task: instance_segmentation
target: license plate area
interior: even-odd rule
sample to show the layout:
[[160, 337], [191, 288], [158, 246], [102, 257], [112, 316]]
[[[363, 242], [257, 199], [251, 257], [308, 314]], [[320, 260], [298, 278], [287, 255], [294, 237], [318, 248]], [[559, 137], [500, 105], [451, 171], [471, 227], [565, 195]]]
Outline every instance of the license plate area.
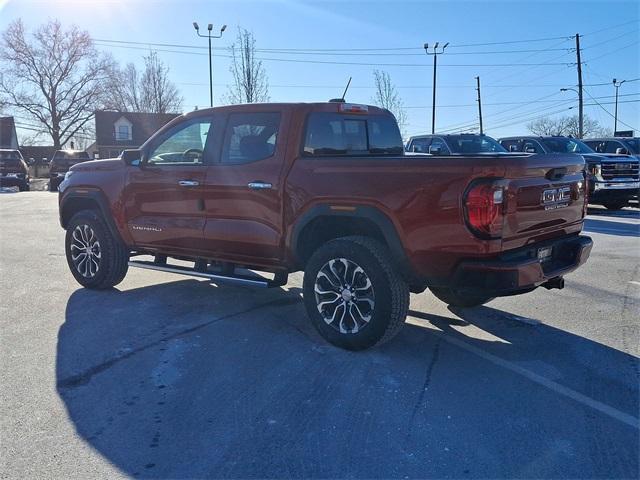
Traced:
[[551, 260], [553, 256], [553, 247], [549, 246], [550, 247], [542, 247], [537, 249], [537, 257], [540, 262], [543, 263]]

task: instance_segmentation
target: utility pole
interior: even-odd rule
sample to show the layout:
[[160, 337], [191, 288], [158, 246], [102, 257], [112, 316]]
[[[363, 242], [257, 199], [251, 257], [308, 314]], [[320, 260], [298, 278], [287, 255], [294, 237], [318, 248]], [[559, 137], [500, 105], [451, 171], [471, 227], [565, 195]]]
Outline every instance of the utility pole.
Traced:
[[614, 78], [613, 80], [613, 84], [615, 88], [615, 104], [614, 125], [614, 136], [616, 135], [617, 129], [618, 104], [618, 91], [619, 87], [627, 80], [618, 81]]
[[217, 36], [212, 34], [213, 25], [209, 23], [207, 28], [208, 32], [208, 35], [201, 34], [199, 30], [199, 26], [197, 22], [193, 22], [194, 29], [195, 29], [198, 36], [208, 38], [209, 54], [209, 70], [210, 102], [210, 106], [213, 107], [213, 92], [212, 69], [212, 51], [211, 38], [222, 38], [222, 33], [226, 30], [226, 25], [223, 25], [220, 30], [220, 32]]
[[476, 75], [477, 85], [477, 99], [478, 105], [479, 119], [480, 131], [480, 135], [483, 135], [483, 122], [482, 115], [481, 100], [480, 81], [480, 77]]
[[584, 124], [583, 111], [583, 92], [582, 69], [581, 62], [580, 39], [580, 34], [575, 34], [576, 44], [577, 67], [578, 81], [578, 90], [579, 112], [579, 138], [583, 138], [583, 128]]
[[439, 50], [439, 42], [436, 42], [432, 48], [432, 52], [429, 51], [429, 47], [428, 43], [424, 43], [424, 48], [427, 55], [433, 55], [434, 59], [433, 66], [433, 86], [432, 109], [432, 129], [431, 133], [434, 134], [435, 132], [435, 123], [436, 101], [436, 90], [437, 68], [437, 56], [444, 53], [445, 48], [448, 46], [449, 42], [445, 43]]

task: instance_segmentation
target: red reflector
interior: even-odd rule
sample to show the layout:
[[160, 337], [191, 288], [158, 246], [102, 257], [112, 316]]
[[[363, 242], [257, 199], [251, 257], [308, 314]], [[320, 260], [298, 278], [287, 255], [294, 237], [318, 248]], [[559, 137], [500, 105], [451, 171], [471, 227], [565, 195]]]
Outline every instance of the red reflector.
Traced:
[[339, 111], [345, 113], [368, 113], [368, 106], [366, 105], [355, 104], [345, 103], [339, 103]]
[[503, 188], [492, 183], [481, 183], [475, 185], [468, 191], [465, 199], [466, 213], [468, 224], [476, 233], [494, 238], [500, 236], [502, 232], [503, 218]]

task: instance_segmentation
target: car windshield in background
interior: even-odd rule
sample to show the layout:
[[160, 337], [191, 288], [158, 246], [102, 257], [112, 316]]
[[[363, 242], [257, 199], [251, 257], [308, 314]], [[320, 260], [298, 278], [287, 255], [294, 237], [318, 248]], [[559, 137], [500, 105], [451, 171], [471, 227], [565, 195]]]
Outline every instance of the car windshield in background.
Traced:
[[551, 153], [580, 153], [578, 154], [594, 153], [594, 150], [589, 147], [585, 144], [578, 140], [570, 138], [549, 138], [540, 140]]
[[453, 153], [462, 154], [489, 153], [504, 153], [508, 151], [496, 141], [490, 137], [482, 136], [461, 135], [459, 136], [446, 136], [447, 142]]
[[318, 112], [309, 115], [306, 132], [304, 151], [304, 155], [369, 155], [402, 154], [403, 146], [401, 135], [393, 117], [382, 115], [375, 115], [363, 117], [348, 116], [332, 113]]
[[61, 165], [71, 166], [76, 164], [90, 160], [90, 158], [87, 152], [64, 152], [60, 153], [55, 153], [53, 160], [56, 164]]
[[11, 160], [20, 160], [20, 156], [17, 152], [7, 151], [4, 151], [0, 152], [0, 161]]
[[638, 139], [632, 138], [634, 139], [625, 139], [623, 142], [627, 147], [629, 149], [629, 153], [634, 154], [639, 154], [640, 152], [640, 142]]

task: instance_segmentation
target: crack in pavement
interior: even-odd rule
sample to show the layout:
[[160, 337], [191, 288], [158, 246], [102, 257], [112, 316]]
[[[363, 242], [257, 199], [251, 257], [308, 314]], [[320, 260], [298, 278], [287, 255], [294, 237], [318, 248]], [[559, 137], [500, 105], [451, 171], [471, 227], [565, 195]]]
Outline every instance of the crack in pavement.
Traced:
[[81, 373], [60, 380], [56, 383], [58, 388], [68, 390], [89, 383], [94, 376], [107, 370], [124, 360], [131, 358], [133, 356], [157, 346], [162, 343], [194, 332], [200, 330], [220, 321], [249, 313], [256, 310], [266, 307], [281, 305], [291, 305], [299, 302], [302, 300], [298, 295], [288, 298], [282, 298], [257, 305], [241, 311], [228, 314], [180, 331], [168, 336], [163, 337], [156, 341], [110, 359], [100, 364], [90, 368]]

